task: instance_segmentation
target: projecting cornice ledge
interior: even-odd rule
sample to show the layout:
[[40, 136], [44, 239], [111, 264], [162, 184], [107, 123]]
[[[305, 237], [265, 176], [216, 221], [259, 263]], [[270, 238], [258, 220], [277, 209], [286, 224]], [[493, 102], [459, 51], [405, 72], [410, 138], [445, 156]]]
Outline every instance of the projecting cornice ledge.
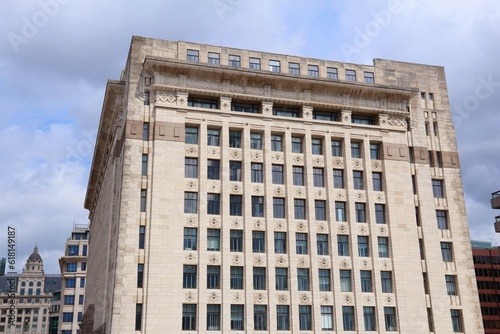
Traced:
[[332, 97], [342, 97], [348, 95], [353, 100], [377, 101], [376, 105], [384, 104], [390, 108], [394, 103], [404, 105], [404, 111], [409, 100], [417, 96], [419, 92], [416, 88], [363, 83], [309, 76], [270, 72], [265, 70], [257, 70], [201, 63], [196, 63], [175, 59], [167, 59], [147, 56], [144, 61], [144, 71], [153, 76], [153, 88], [160, 90], [170, 90], [169, 87], [174, 87], [178, 90], [190, 91], [194, 89], [215, 92], [266, 96], [287, 97], [291, 99], [303, 97], [309, 97], [311, 101], [316, 100], [326, 102]]
[[114, 144], [109, 142], [109, 137], [116, 135], [113, 133], [116, 126], [118, 115], [122, 110], [122, 100], [126, 83], [122, 81], [115, 81], [109, 80], [107, 84], [102, 109], [101, 116], [99, 124], [92, 163], [89, 178], [86, 196], [84, 204], [85, 208], [91, 211], [89, 215], [92, 215], [92, 209], [97, 199], [96, 195], [105, 174], [106, 162], [111, 150], [106, 146]]

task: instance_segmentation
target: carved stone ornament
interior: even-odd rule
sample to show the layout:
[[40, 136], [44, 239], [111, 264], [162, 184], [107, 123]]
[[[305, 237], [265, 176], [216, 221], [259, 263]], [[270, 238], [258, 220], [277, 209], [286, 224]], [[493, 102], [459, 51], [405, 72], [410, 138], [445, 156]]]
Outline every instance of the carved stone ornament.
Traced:
[[364, 225], [366, 224], [364, 224], [360, 226], [359, 229], [359, 234], [363, 235], [367, 233], [368, 230], [366, 226]]
[[240, 264], [242, 261], [242, 257], [239, 255], [235, 255], [232, 260], [234, 264]]
[[368, 260], [363, 260], [362, 262], [362, 266], [363, 268], [367, 268], [369, 267], [369, 263]]
[[287, 263], [287, 261], [285, 257], [281, 256], [279, 256], [276, 260], [276, 264], [279, 266], [285, 266]]
[[324, 223], [319, 223], [317, 226], [317, 230], [320, 232], [324, 232], [326, 231], [326, 227]]
[[223, 102], [222, 105], [223, 108], [228, 108], [229, 104], [227, 102]]
[[270, 113], [271, 109], [270, 106], [265, 105], [263, 109], [264, 113]]
[[280, 196], [284, 196], [285, 192], [285, 189], [282, 187], [279, 186], [274, 189], [274, 191], [275, 195]]
[[342, 234], [346, 233], [348, 230], [347, 226], [344, 224], [340, 224], [338, 227], [339, 232]]
[[322, 296], [321, 294], [321, 300], [323, 304], [329, 304], [333, 301], [332, 300], [331, 296], [327, 294], [323, 294]]
[[209, 190], [213, 192], [218, 192], [219, 186], [220, 185], [216, 182], [214, 182], [209, 185]]
[[192, 253], [188, 253], [190, 254], [187, 254], [185, 258], [186, 260], [186, 261], [190, 262], [194, 262], [196, 260], [196, 256]]
[[297, 230], [302, 231], [304, 231], [306, 228], [306, 224], [303, 222], [298, 222], [297, 225]]
[[309, 295], [306, 293], [301, 293], [299, 298], [300, 298], [301, 303], [309, 303], [310, 299]]
[[362, 169], [362, 160], [360, 159], [353, 159], [352, 162], [353, 168], [358, 169]]
[[216, 302], [218, 301], [220, 297], [219, 293], [215, 292], [211, 292], [208, 297], [211, 302]]
[[236, 218], [232, 220], [232, 227], [237, 228], [241, 228], [241, 223], [238, 218]]
[[144, 92], [136, 92], [135, 97], [136, 95], [136, 98], [143, 102], [145, 101], [146, 97], [146, 93]]
[[197, 185], [197, 183], [195, 181], [191, 180], [187, 182], [186, 181], [186, 185], [187, 189], [192, 190], [196, 189]]
[[384, 269], [388, 269], [389, 267], [389, 262], [386, 260], [385, 259], [382, 263], [382, 265]]
[[215, 148], [209, 148], [208, 151], [208, 155], [213, 157], [217, 157], [219, 154], [219, 150]]
[[167, 103], [172, 104], [175, 102], [176, 102], [177, 98], [175, 95], [169, 92], [157, 91], [156, 94], [156, 101], [159, 102]]
[[275, 162], [283, 162], [283, 155], [280, 153], [274, 153], [272, 156], [272, 160]]
[[230, 156], [234, 159], [241, 159], [241, 150], [237, 149], [233, 149], [231, 150], [230, 151]]
[[370, 296], [366, 296], [365, 298], [365, 302], [368, 304], [372, 304], [373, 300], [374, 299]]
[[321, 190], [318, 190], [315, 194], [315, 198], [320, 199], [324, 198], [326, 193], [324, 192], [326, 191], [319, 189]]
[[197, 218], [195, 216], [191, 216], [186, 219], [186, 224], [190, 226], [192, 226], [196, 225], [197, 221]]
[[407, 122], [405, 118], [399, 117], [389, 117], [388, 122], [388, 124], [392, 126], [399, 127], [407, 128]]
[[261, 161], [262, 157], [262, 153], [259, 151], [254, 151], [251, 153], [251, 157], [252, 161]]
[[413, 129], [417, 128], [418, 123], [417, 122], [417, 121], [412, 120], [410, 123], [410, 128]]
[[333, 161], [333, 166], [337, 168], [343, 168], [344, 166], [343, 160], [340, 158], [334, 158]]
[[379, 234], [384, 235], [387, 233], [387, 228], [385, 226], [381, 226], [380, 228], [379, 226]]
[[305, 196], [305, 190], [302, 188], [296, 188], [296, 195], [301, 197], [304, 196]]
[[262, 265], [264, 262], [264, 260], [262, 256], [260, 255], [259, 255], [255, 257], [254, 260], [254, 264], [258, 265]]
[[265, 295], [263, 293], [259, 292], [260, 293], [256, 293], [254, 297], [254, 301], [257, 303], [263, 303], [265, 300]]
[[198, 156], [198, 147], [193, 145], [190, 145], [185, 147], [185, 152], [187, 156]]
[[380, 193], [376, 195], [376, 200], [379, 202], [384, 202], [385, 200], [384, 195], [381, 193]]
[[282, 293], [283, 294], [279, 294], [278, 297], [278, 302], [281, 303], [287, 303], [288, 301], [288, 296], [286, 294]]
[[345, 295], [343, 299], [344, 303], [347, 304], [351, 304], [353, 301], [353, 299], [351, 295]]
[[308, 265], [308, 259], [304, 257], [300, 257], [298, 260], [298, 265], [302, 267], [307, 267]]
[[328, 267], [329, 265], [329, 261], [325, 258], [321, 258], [319, 262], [320, 266], [324, 267]]
[[254, 222], [254, 225], [255, 229], [256, 229], [260, 230], [263, 226], [263, 221], [262, 221], [259, 219], [258, 219]]
[[388, 121], [388, 115], [382, 114], [380, 114], [379, 117], [379, 122], [381, 126], [383, 126], [387, 125]]
[[342, 191], [338, 191], [336, 195], [339, 200], [341, 200], [345, 199], [345, 196], [343, 192]]
[[381, 161], [377, 160], [373, 160], [375, 161], [372, 161], [372, 170], [376, 171], [380, 171], [382, 170], [382, 166]]
[[186, 101], [186, 98], [182, 97], [180, 97], [179, 100], [180, 104], [185, 105]]
[[240, 193], [242, 188], [238, 183], [233, 183], [231, 186], [232, 193]]
[[257, 194], [262, 194], [264, 190], [263, 186], [257, 185], [254, 188], [254, 192]]
[[341, 267], [344, 268], [348, 268], [350, 267], [350, 263], [347, 259], [343, 259], [340, 264]]
[[385, 300], [386, 303], [388, 304], [392, 304], [393, 300], [391, 296], [387, 296]]
[[303, 155], [295, 154], [297, 155], [294, 155], [292, 159], [295, 163], [300, 164], [302, 164], [304, 160]]
[[357, 192], [355, 196], [356, 196], [356, 199], [362, 201], [360, 200], [364, 200], [365, 196], [365, 194], [361, 192]]
[[190, 302], [195, 301], [196, 297], [196, 296], [193, 292], [189, 291], [185, 296], [185, 300]]
[[307, 110], [304, 110], [303, 114], [308, 118], [310, 117], [312, 113], [311, 112], [308, 108]]
[[220, 222], [218, 218], [213, 217], [209, 219], [209, 225], [212, 227], [218, 227], [220, 224]]
[[276, 221], [275, 224], [275, 228], [276, 230], [280, 230], [284, 229], [285, 226], [283, 222], [281, 221]]
[[233, 300], [237, 302], [243, 301], [242, 300], [242, 296], [239, 292], [235, 292], [237, 293], [233, 294]]
[[313, 158], [313, 160], [312, 160], [314, 165], [317, 166], [323, 166], [323, 157], [318, 156], [318, 157]]
[[213, 254], [209, 256], [209, 262], [214, 263], [214, 264], [219, 262], [219, 259], [217, 255]]

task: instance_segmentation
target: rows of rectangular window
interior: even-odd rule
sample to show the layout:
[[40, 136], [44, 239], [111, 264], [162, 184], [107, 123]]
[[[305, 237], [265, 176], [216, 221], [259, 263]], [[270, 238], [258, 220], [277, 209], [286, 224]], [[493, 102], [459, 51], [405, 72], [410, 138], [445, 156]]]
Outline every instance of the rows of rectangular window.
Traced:
[[79, 255], [83, 256], [87, 256], [88, 246], [86, 245], [82, 245], [82, 251], [80, 255], [80, 246], [78, 245], [68, 245], [67, 252], [66, 256], [79, 256]]
[[[268, 67], [270, 72], [275, 72], [279, 73], [283, 71], [282, 66], [282, 62], [278, 60], [274, 60], [270, 59], [268, 62]], [[228, 54], [228, 61], [227, 65], [232, 67], [239, 68], [241, 67], [241, 55], [234, 55]], [[262, 70], [261, 58], [253, 57], [249, 57], [248, 62], [249, 69]], [[187, 49], [186, 60], [193, 62], [200, 62], [199, 50]], [[300, 64], [295, 62], [288, 62], [288, 74], [300, 75], [301, 71]], [[208, 63], [214, 65], [220, 65], [220, 53], [214, 52], [208, 52]], [[307, 75], [310, 77], [319, 77], [319, 65], [309, 64], [307, 66]], [[356, 81], [357, 71], [353, 69], [345, 69], [345, 80], [350, 81]], [[327, 67], [326, 70], [327, 78], [332, 79], [338, 79], [338, 71], [336, 67]], [[364, 71], [363, 76], [365, 83], [375, 83], [374, 72]]]
[[77, 272], [79, 268], [80, 270], [81, 271], [86, 271], [86, 262], [70, 262], [66, 264], [66, 271], [69, 272]]
[[[206, 210], [207, 214], [216, 215], [221, 215], [221, 194], [215, 193], [207, 193], [206, 198], [207, 205]], [[243, 216], [244, 212], [243, 195], [229, 195], [229, 214], [232, 216]], [[184, 192], [184, 213], [198, 213], [198, 192]], [[251, 196], [251, 217], [264, 217], [265, 211], [264, 196]], [[286, 218], [286, 199], [281, 197], [273, 197], [273, 201], [272, 212], [273, 218]], [[327, 200], [314, 200], [314, 219], [320, 221], [327, 221]], [[308, 216], [305, 199], [294, 199], [294, 219], [306, 219]], [[341, 201], [335, 201], [335, 219], [339, 222], [344, 222], [348, 221], [347, 208], [347, 202]], [[366, 203], [355, 203], [355, 216], [352, 220], [360, 223], [364, 223], [368, 222], [367, 215]], [[386, 224], [385, 204], [374, 204], [375, 219], [375, 223], [380, 224]]]
[[[75, 305], [76, 300], [75, 295], [71, 295], [67, 294], [64, 297], [64, 305]], [[83, 305], [84, 301], [84, 296], [83, 294], [78, 296], [78, 305]]]
[[[221, 330], [224, 317], [222, 317], [220, 304], [208, 304], [206, 314], [206, 331]], [[198, 321], [197, 318], [197, 304], [183, 304], [182, 323], [182, 330], [197, 330]], [[268, 305], [253, 305], [253, 329], [264, 331], [270, 330], [268, 322]], [[232, 304], [230, 307], [230, 326], [231, 330], [249, 330], [245, 326], [245, 305], [238, 305]], [[276, 305], [276, 330], [291, 330], [291, 317], [289, 305]], [[298, 305], [298, 316], [299, 330], [314, 330], [312, 307], [309, 305]], [[356, 325], [355, 308], [352, 306], [342, 306], [342, 321], [341, 328], [346, 331], [352, 331], [357, 329]], [[321, 330], [334, 330], [334, 314], [332, 306], [320, 305], [320, 314]], [[376, 310], [373, 306], [363, 306], [364, 330], [369, 331], [376, 331], [378, 328]], [[384, 323], [386, 331], [397, 331], [396, 310], [394, 307], [384, 307]]]
[[476, 264], [493, 264], [497, 265], [500, 264], [500, 257], [498, 256], [486, 256], [474, 255], [473, 258], [473, 262]]
[[[199, 144], [199, 127], [185, 126], [185, 144]], [[207, 146], [221, 146], [221, 129], [207, 128]], [[229, 130], [228, 143], [231, 148], [242, 148], [242, 130]], [[322, 155], [326, 154], [324, 140], [323, 138], [311, 138], [311, 153], [314, 155]], [[263, 133], [259, 132], [250, 132], [250, 149], [263, 150]], [[271, 134], [271, 150], [277, 152], [283, 152], [284, 147], [283, 134]], [[304, 136], [291, 136], [291, 149], [292, 153], [304, 153]], [[337, 157], [343, 156], [343, 141], [338, 139], [331, 139], [331, 155]], [[351, 158], [362, 158], [363, 146], [361, 141], [352, 141], [350, 145]], [[381, 156], [381, 144], [372, 142], [369, 148], [370, 158], [373, 160], [380, 160]]]
[[475, 268], [475, 271], [476, 277], [500, 277], [500, 269], [484, 268]]
[[[77, 288], [77, 278], [65, 278], [65, 287], [68, 288]], [[78, 286], [81, 288], [85, 288], [85, 277], [82, 277], [78, 279], [79, 280], [79, 284]]]
[[[190, 107], [212, 109], [219, 109], [219, 100], [215, 98], [211, 97], [189, 96], [186, 104]], [[258, 114], [262, 114], [261, 104], [250, 101], [232, 100], [231, 103], [231, 111]], [[302, 109], [294, 106], [273, 104], [272, 109], [272, 115], [282, 117], [303, 118]], [[341, 111], [337, 110], [327, 110], [313, 109], [312, 114], [312, 118], [316, 120], [325, 121], [336, 122], [340, 121], [340, 115]], [[373, 115], [353, 113], [351, 115], [351, 123], [355, 124], [370, 125], [377, 125], [378, 118]]]
[[[229, 250], [232, 252], [243, 252], [245, 239], [242, 230], [232, 230], [229, 231]], [[184, 232], [183, 250], [198, 250], [198, 229], [185, 227]], [[307, 233], [295, 233], [295, 254], [310, 254], [310, 235]], [[329, 234], [316, 234], [316, 247], [317, 255], [329, 255], [333, 253]], [[221, 251], [221, 229], [207, 229], [207, 251]], [[252, 231], [252, 253], [266, 253], [266, 231]], [[274, 232], [274, 253], [279, 254], [285, 254], [289, 252], [287, 248], [288, 244], [287, 238], [288, 236], [287, 232]], [[351, 248], [349, 235], [337, 235], [337, 252], [338, 256], [351, 256]], [[367, 257], [371, 256], [370, 238], [367, 236], [357, 236], [357, 253], [359, 257]], [[378, 257], [385, 258], [390, 257], [389, 237], [377, 237], [377, 241]]]
[[[221, 180], [221, 161], [217, 159], [207, 159], [207, 179], [217, 180]], [[185, 157], [185, 172], [184, 174], [186, 178], [199, 178], [199, 159]], [[264, 183], [264, 164], [252, 162], [250, 166], [250, 178], [252, 183]], [[229, 161], [229, 180], [239, 182], [243, 180], [242, 161]], [[285, 184], [286, 177], [285, 166], [280, 164], [272, 164], [271, 168], [272, 174], [272, 184]], [[317, 167], [312, 167], [313, 187], [325, 187], [325, 180], [327, 176], [325, 172], [325, 168]], [[303, 166], [292, 166], [292, 181], [294, 186], [305, 186], [305, 170]], [[333, 169], [333, 187], [339, 189], [344, 189], [346, 183], [343, 169]], [[357, 190], [362, 190], [366, 188], [364, 171], [352, 171], [353, 181], [353, 188]], [[372, 172], [372, 189], [375, 191], [382, 191], [383, 187], [382, 173], [378, 172]]]
[[[62, 322], [73, 322], [74, 320], [74, 313], [72, 312], [63, 312]], [[77, 322], [81, 322], [83, 317], [83, 312], [77, 312], [77, 317], [76, 317]]]

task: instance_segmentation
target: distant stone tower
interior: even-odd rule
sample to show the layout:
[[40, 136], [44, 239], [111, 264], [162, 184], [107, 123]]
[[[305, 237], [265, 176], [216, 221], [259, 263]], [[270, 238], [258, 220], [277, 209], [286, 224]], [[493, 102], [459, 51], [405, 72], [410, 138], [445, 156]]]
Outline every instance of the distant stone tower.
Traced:
[[26, 262], [26, 264], [24, 268], [23, 269], [23, 275], [26, 274], [30, 273], [37, 274], [37, 276], [40, 274], [44, 275], [43, 264], [43, 260], [38, 252], [38, 248], [36, 245], [33, 252], [29, 257]]

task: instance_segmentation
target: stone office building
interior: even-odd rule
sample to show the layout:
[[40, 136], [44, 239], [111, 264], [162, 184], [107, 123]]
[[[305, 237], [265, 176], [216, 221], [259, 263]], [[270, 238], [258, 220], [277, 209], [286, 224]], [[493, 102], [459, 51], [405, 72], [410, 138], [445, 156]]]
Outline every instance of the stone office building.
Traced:
[[107, 84], [85, 204], [91, 220], [83, 332], [88, 333], [265, 333], [335, 333], [368, 331], [410, 333], [481, 333], [483, 329], [474, 272], [454, 128], [452, 122], [443, 67], [376, 59], [371, 66], [207, 45], [133, 37], [127, 62], [120, 79]]

